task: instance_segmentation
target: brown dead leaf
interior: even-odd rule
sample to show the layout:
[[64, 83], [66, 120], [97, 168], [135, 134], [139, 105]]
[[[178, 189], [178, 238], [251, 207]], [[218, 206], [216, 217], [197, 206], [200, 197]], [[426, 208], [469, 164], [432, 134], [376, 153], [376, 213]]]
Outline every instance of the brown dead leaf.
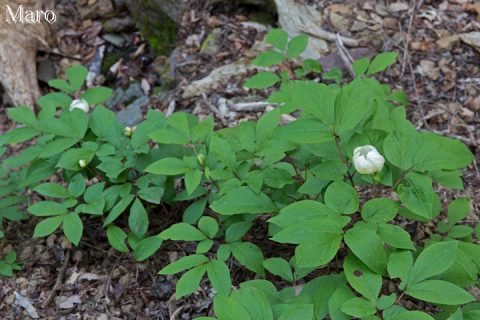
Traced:
[[437, 46], [442, 49], [445, 49], [450, 50], [459, 40], [460, 39], [458, 35], [454, 34], [455, 35], [451, 35], [443, 37], [436, 41]]

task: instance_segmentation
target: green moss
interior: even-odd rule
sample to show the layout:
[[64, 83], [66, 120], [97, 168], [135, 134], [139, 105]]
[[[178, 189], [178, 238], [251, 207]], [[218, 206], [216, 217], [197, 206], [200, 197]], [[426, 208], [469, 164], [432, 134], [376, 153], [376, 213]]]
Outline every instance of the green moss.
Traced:
[[130, 11], [134, 20], [142, 35], [147, 41], [157, 54], [167, 55], [175, 48], [175, 40], [177, 32], [177, 25], [170, 17], [158, 8], [158, 4], [151, 0], [137, 0], [135, 1], [130, 1], [129, 5]]
[[106, 53], [106, 54], [103, 61], [102, 68], [102, 74], [107, 74], [109, 70], [118, 60], [127, 56], [128, 56], [128, 53], [120, 51], [114, 51], [116, 52]]

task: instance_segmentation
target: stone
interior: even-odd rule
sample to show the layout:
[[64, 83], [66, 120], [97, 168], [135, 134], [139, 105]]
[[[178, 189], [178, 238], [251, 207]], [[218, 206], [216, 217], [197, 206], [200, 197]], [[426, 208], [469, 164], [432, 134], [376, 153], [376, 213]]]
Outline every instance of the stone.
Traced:
[[334, 12], [331, 12], [329, 18], [330, 16], [330, 21], [336, 30], [340, 32], [341, 31], [343, 31], [348, 30], [349, 24], [349, 20], [347, 19], [343, 16]]
[[116, 17], [108, 20], [104, 22], [103, 27], [104, 31], [110, 33], [119, 33], [125, 31], [129, 29], [133, 26], [133, 22], [131, 18], [128, 16], [124, 17]]
[[112, 2], [109, 0], [97, 0], [93, 1], [89, 0], [77, 0], [77, 8], [80, 15], [82, 19], [94, 19], [100, 17], [105, 17], [114, 14], [114, 10]]
[[437, 80], [440, 76], [440, 69], [436, 66], [435, 62], [428, 60], [421, 60], [419, 66], [419, 71], [422, 75], [426, 75], [427, 76], [432, 80]]
[[363, 30], [367, 28], [368, 26], [365, 22], [357, 20], [356, 19], [350, 29], [350, 30], [354, 32], [357, 31]]
[[205, 39], [202, 44], [200, 50], [200, 52], [210, 55], [213, 55], [219, 52], [221, 46], [220, 41], [222, 33], [222, 30], [219, 28], [215, 28]]
[[143, 119], [142, 107], [149, 102], [149, 97], [144, 96], [137, 99], [131, 104], [117, 114], [117, 120], [125, 126], [133, 127], [139, 123]]
[[390, 4], [388, 8], [390, 12], [397, 13], [395, 12], [405, 11], [409, 9], [409, 5], [405, 2], [397, 2]]
[[56, 73], [55, 66], [52, 60], [48, 59], [46, 59], [38, 63], [37, 70], [37, 79], [43, 82], [46, 83], [51, 80], [56, 78]]
[[103, 39], [117, 47], [122, 47], [125, 43], [126, 41], [124, 37], [120, 35], [116, 34], [110, 34], [112, 33], [103, 35]]
[[476, 50], [480, 50], [480, 31], [474, 31], [476, 32], [463, 33], [459, 35], [460, 39], [465, 43], [471, 46], [475, 47]]

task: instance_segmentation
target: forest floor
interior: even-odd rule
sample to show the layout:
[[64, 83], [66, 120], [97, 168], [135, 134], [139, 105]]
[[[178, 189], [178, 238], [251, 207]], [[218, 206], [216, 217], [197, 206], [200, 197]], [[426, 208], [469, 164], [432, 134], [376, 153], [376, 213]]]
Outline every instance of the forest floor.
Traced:
[[[262, 9], [254, 5], [236, 5], [213, 1], [193, 1], [181, 19], [176, 46], [171, 56], [156, 56], [134, 27], [125, 8], [118, 7], [111, 12], [84, 13], [88, 8], [77, 7], [69, 1], [62, 1], [57, 10], [64, 16], [63, 27], [56, 33], [57, 43], [56, 54], [44, 54], [39, 57], [39, 78], [46, 92], [45, 81], [62, 74], [66, 67], [79, 61], [88, 65], [95, 61], [103, 63], [94, 81], [115, 88], [115, 97], [109, 105], [127, 125], [139, 120], [149, 107], [168, 112], [183, 110], [204, 117], [212, 114], [217, 121], [217, 127], [232, 126], [245, 119], [257, 119], [266, 107], [240, 110], [243, 102], [265, 101], [266, 91], [249, 91], [242, 87], [243, 79], [253, 71], [241, 63], [254, 57], [255, 47], [266, 33], [267, 25], [255, 21]], [[407, 93], [411, 103], [408, 109], [409, 117], [419, 129], [432, 131], [464, 141], [476, 156], [476, 163], [465, 170], [465, 189], [461, 191], [440, 190], [444, 205], [458, 194], [473, 198], [473, 219], [479, 220], [480, 192], [480, 125], [480, 4], [468, 0], [395, 2], [391, 1], [331, 1], [303, 0], [304, 5], [311, 5], [322, 20], [324, 29], [358, 40], [358, 47], [347, 49], [371, 55], [383, 51], [396, 51], [400, 53], [397, 63], [379, 76], [379, 80]], [[193, 248], [172, 243], [162, 247], [161, 254], [138, 264], [129, 253], [121, 255], [110, 248], [103, 231], [95, 225], [87, 225], [80, 246], [74, 247], [62, 236], [54, 234], [45, 239], [30, 239], [36, 221], [7, 224], [3, 253], [15, 248], [23, 268], [8, 279], [0, 277], [0, 319], [29, 319], [33, 311], [42, 319], [189, 319], [209, 313], [212, 293], [205, 282], [196, 294], [178, 301], [174, 298], [175, 276], [158, 276], [156, 272], [168, 263]], [[210, 86], [188, 87], [220, 66], [236, 65], [242, 61], [231, 77], [224, 77]], [[326, 69], [334, 67], [345, 69], [334, 42], [326, 41], [322, 61]], [[43, 306], [55, 283], [62, 267], [64, 276], [51, 303]], [[1, 107], [0, 112], [0, 133], [12, 127]], [[234, 284], [253, 276], [239, 269], [234, 276]], [[30, 314], [19, 301], [31, 306]], [[267, 15], [274, 25], [277, 17]]]

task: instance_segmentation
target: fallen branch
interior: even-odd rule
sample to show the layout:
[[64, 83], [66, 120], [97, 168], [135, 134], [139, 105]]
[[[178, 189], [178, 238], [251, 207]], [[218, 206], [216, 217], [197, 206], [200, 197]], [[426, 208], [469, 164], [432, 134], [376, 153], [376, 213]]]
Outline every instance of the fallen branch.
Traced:
[[71, 254], [70, 250], [67, 250], [63, 264], [58, 273], [56, 281], [50, 293], [45, 301], [42, 306], [42, 308], [46, 308], [51, 302], [55, 296], [56, 291], [59, 290], [59, 289], [62, 284], [65, 273], [68, 263], [70, 259], [70, 254]]

